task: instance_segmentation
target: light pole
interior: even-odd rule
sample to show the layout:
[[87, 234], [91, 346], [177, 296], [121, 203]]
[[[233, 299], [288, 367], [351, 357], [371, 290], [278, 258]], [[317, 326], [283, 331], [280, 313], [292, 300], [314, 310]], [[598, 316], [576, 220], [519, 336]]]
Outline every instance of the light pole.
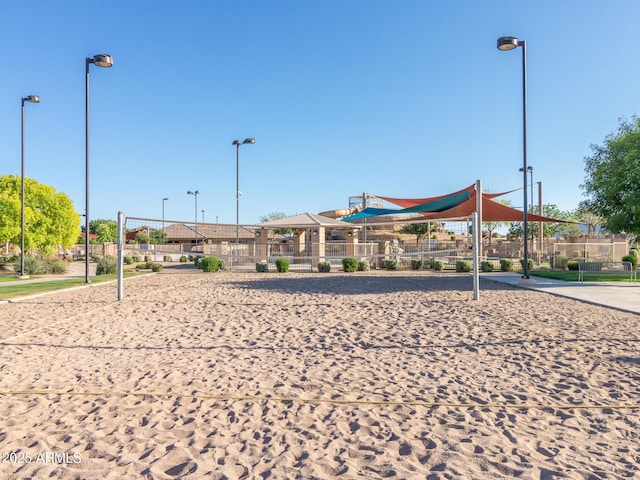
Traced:
[[528, 267], [528, 216], [527, 207], [528, 203], [527, 196], [527, 173], [528, 169], [527, 164], [527, 112], [526, 108], [527, 104], [526, 47], [526, 42], [511, 36], [500, 37], [497, 41], [497, 48], [502, 51], [506, 51], [514, 49], [518, 47], [522, 47], [522, 96], [523, 106], [522, 110], [523, 120], [523, 165], [522, 169], [523, 175], [523, 224], [524, 230], [523, 234], [524, 240], [524, 246], [523, 279], [529, 280]]
[[[534, 186], [533, 179], [533, 174], [534, 168], [531, 166], [527, 166], [527, 170], [530, 175], [530, 207], [527, 207], [531, 209], [532, 213], [534, 212], [534, 201], [533, 184]], [[535, 245], [534, 234], [532, 230], [531, 235], [531, 249], [535, 251]], [[523, 171], [522, 167], [521, 169], [520, 167], [519, 171]]]
[[197, 214], [197, 196], [201, 193], [197, 190], [193, 191], [189, 190], [188, 192], [187, 190], [187, 194], [192, 195], [194, 195], [195, 199], [195, 232], [196, 236], [195, 243], [197, 247], [198, 239], [198, 235]]
[[25, 238], [25, 172], [24, 139], [25, 102], [36, 103], [40, 102], [39, 96], [35, 95], [29, 95], [29, 96], [21, 98], [21, 261], [19, 278], [28, 278], [28, 275], [25, 275], [24, 266]]
[[165, 220], [164, 222], [165, 216], [165, 201], [168, 201], [169, 199], [168, 197], [164, 197], [162, 200], [162, 242], [164, 245], [165, 241]]
[[86, 57], [85, 62], [85, 283], [90, 283], [89, 276], [89, 225], [90, 221], [89, 208], [89, 168], [90, 164], [89, 155], [89, 75], [89, 65], [93, 64], [99, 67], [108, 68], [113, 66], [113, 60], [111, 56], [106, 54], [98, 54], [92, 58]]
[[204, 213], [205, 215], [205, 210], [203, 210], [205, 209], [201, 210], [202, 216], [202, 223], [204, 223], [204, 218], [205, 220]]
[[239, 248], [239, 198], [240, 194], [239, 185], [239, 146], [242, 144], [255, 144], [255, 138], [247, 138], [243, 141], [235, 140], [232, 143], [232, 145], [236, 146], [236, 257], [238, 256]]

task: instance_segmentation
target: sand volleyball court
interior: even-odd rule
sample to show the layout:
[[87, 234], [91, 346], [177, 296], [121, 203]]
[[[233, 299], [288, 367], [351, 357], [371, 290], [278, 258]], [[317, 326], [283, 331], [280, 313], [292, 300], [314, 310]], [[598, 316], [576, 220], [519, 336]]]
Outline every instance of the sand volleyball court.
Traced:
[[149, 478], [276, 479], [390, 478], [395, 479], [520, 478], [529, 479], [616, 479], [640, 476], [640, 333], [639, 316], [483, 280], [481, 301], [473, 301], [469, 275], [401, 272], [374, 272], [314, 274], [202, 273], [166, 272], [125, 281], [125, 300], [117, 303], [115, 283], [0, 304], [0, 478], [121, 479]]

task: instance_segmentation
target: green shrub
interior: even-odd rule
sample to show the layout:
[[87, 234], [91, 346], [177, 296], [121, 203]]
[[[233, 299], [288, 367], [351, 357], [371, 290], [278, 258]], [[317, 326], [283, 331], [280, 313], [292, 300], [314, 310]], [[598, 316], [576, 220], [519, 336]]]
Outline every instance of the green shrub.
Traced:
[[438, 271], [442, 271], [444, 268], [444, 262], [440, 260], [434, 260], [433, 265], [434, 270]]
[[278, 258], [276, 261], [276, 270], [281, 273], [285, 273], [289, 271], [290, 264], [290, 260], [287, 258]]
[[465, 260], [458, 260], [456, 263], [456, 272], [471, 272], [473, 265], [471, 261]]
[[486, 261], [482, 261], [480, 264], [480, 270], [483, 272], [491, 272], [494, 270], [494, 266], [492, 262]]
[[639, 258], [635, 255], [630, 254], [622, 257], [622, 261], [626, 261], [631, 263], [632, 265], [632, 269], [635, 270], [637, 269], [638, 259]]
[[188, 257], [188, 261], [194, 261], [195, 259], [195, 257], [194, 256], [190, 254]]
[[193, 260], [194, 264], [197, 268], [202, 268], [201, 265], [202, 259], [203, 261], [203, 256], [197, 255], [199, 256], [195, 256]]
[[331, 264], [329, 262], [325, 261], [322, 261], [318, 263], [317, 267], [319, 272], [330, 272], [331, 268]]
[[[534, 262], [532, 259], [528, 259], [527, 264], [528, 270], [532, 270], [534, 267]], [[524, 269], [524, 259], [520, 259], [520, 263], [522, 268]]]
[[509, 272], [513, 271], [513, 260], [507, 258], [504, 258], [500, 259], [500, 270], [503, 272]]
[[110, 256], [104, 256], [98, 258], [97, 262], [96, 271], [96, 275], [101, 275], [117, 273], [117, 261], [116, 257]]
[[171, 256], [169, 255], [164, 255], [163, 257], [163, 261], [166, 262], [171, 262], [173, 261]]
[[20, 258], [19, 255], [13, 254], [9, 255], [0, 255], [0, 265], [4, 265], [11, 264], [18, 262], [19, 262]]
[[398, 268], [398, 261], [394, 259], [386, 259], [382, 261], [381, 265], [383, 269], [392, 270], [397, 270]]
[[567, 261], [566, 264], [566, 269], [574, 271], [578, 271], [579, 269], [579, 263], [581, 262], [575, 261]]
[[259, 272], [268, 272], [268, 263], [265, 261], [261, 261], [256, 263], [256, 271]]
[[179, 262], [184, 263], [186, 263], [188, 261], [186, 256], [184, 255], [182, 255], [179, 260]]
[[157, 263], [151, 263], [150, 267], [153, 272], [158, 272], [162, 271], [163, 267], [161, 264]]
[[144, 257], [144, 261], [148, 263], [151, 263], [152, 261], [152, 257], [149, 255], [145, 255]]
[[123, 261], [124, 264], [129, 265], [133, 264], [133, 257], [131, 256], [124, 256]]
[[363, 260], [358, 262], [358, 271], [369, 271], [370, 269], [370, 264], [368, 260]]
[[63, 274], [67, 272], [67, 264], [65, 261], [59, 260], [55, 260], [49, 263], [49, 273], [54, 274]]
[[411, 262], [411, 268], [414, 270], [419, 270], [423, 268], [423, 263], [424, 263], [423, 259], [412, 259]]
[[151, 269], [152, 262], [146, 262], [144, 263], [143, 263], [136, 265], [136, 269]]
[[200, 268], [205, 272], [217, 272], [219, 268], [219, 259], [214, 256], [209, 256], [203, 258], [200, 262]]
[[568, 259], [566, 256], [560, 255], [555, 255], [552, 259], [552, 268], [557, 269], [563, 270], [567, 270], [568, 266]]
[[218, 269], [222, 271], [226, 270], [226, 265], [224, 261], [225, 260], [219, 259]]
[[47, 273], [47, 266], [43, 259], [34, 256], [26, 255], [24, 258], [24, 274], [29, 275], [36, 275], [43, 274]]
[[132, 258], [132, 263], [140, 262], [141, 261], [141, 257], [138, 255], [134, 255], [130, 258]]
[[342, 259], [342, 264], [344, 272], [354, 272], [357, 270], [359, 261], [355, 258], [349, 257]]

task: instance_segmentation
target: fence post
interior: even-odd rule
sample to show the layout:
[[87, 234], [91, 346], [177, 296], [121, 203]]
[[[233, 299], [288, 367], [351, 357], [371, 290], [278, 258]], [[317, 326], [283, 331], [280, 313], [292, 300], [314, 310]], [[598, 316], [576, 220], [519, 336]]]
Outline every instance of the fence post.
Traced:
[[122, 211], [118, 211], [118, 233], [117, 272], [117, 289], [118, 301], [121, 301], [123, 298], [123, 256], [124, 234], [124, 215]]

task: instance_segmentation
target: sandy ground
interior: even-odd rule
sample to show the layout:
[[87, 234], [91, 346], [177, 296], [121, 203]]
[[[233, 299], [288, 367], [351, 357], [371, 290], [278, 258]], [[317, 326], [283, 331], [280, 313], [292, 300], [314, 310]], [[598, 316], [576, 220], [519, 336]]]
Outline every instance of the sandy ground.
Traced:
[[468, 275], [385, 272], [277, 274], [169, 272], [125, 281], [125, 300], [117, 303], [114, 283], [0, 305], [0, 478], [123, 479], [127, 478], [300, 479], [364, 478], [449, 479], [457, 478], [612, 479], [640, 477], [640, 331], [639, 316], [483, 280], [481, 301], [472, 301], [471, 279]]

